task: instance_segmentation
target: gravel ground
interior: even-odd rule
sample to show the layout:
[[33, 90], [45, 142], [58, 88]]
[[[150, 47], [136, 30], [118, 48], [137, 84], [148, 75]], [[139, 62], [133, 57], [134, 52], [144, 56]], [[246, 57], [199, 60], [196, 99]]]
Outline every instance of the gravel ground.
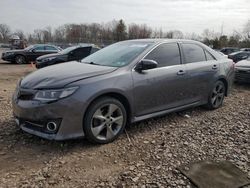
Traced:
[[178, 167], [195, 161], [206, 160], [228, 160], [232, 162], [250, 177], [250, 102], [250, 85], [235, 85], [231, 95], [227, 98], [222, 108], [214, 111], [208, 111], [200, 107], [177, 113], [172, 113], [166, 116], [145, 121], [129, 126], [119, 139], [110, 144], [104, 145], [93, 145], [84, 140], [75, 140], [60, 142], [49, 141], [24, 133], [17, 128], [12, 117], [11, 104], [11, 95], [14, 90], [17, 80], [22, 76], [34, 70], [28, 65], [20, 66], [0, 63], [0, 178], [0, 187], [194, 187], [187, 178], [178, 171]]

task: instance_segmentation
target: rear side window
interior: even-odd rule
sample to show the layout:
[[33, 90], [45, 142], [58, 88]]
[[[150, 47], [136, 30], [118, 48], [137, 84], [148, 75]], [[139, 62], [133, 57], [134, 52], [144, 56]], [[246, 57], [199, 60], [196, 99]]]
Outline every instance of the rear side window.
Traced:
[[202, 48], [199, 46], [195, 44], [182, 44], [182, 45], [184, 56], [185, 63], [192, 63], [197, 62], [206, 61], [205, 54], [203, 48]]
[[58, 51], [55, 47], [51, 46], [45, 46], [45, 50], [48, 51]]
[[177, 44], [175, 43], [170, 43], [166, 44], [161, 44], [161, 45], [157, 47], [144, 58], [156, 61], [158, 63], [158, 67], [162, 67], [174, 65], [178, 65], [181, 63], [180, 56], [179, 48]]
[[204, 50], [205, 52], [206, 57], [207, 61], [214, 60], [216, 59], [206, 50]]
[[90, 54], [94, 53], [100, 49], [93, 47], [92, 48], [90, 53], [92, 53]]
[[84, 47], [82, 48], [78, 48], [73, 51], [74, 57], [76, 57], [80, 59], [85, 57], [89, 55], [90, 55], [90, 53], [91, 47]]

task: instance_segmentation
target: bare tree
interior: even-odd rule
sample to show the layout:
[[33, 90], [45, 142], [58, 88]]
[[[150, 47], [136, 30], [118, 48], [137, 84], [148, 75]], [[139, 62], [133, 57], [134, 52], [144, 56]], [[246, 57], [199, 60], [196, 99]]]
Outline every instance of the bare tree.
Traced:
[[13, 34], [18, 36], [21, 40], [25, 39], [25, 35], [23, 31], [19, 29], [17, 30], [13, 33]]
[[7, 42], [9, 37], [11, 33], [10, 27], [8, 25], [4, 24], [0, 24], [0, 38], [2, 41], [3, 42]]
[[246, 38], [250, 39], [250, 20], [248, 20], [244, 27], [243, 31], [243, 35], [244, 34]]

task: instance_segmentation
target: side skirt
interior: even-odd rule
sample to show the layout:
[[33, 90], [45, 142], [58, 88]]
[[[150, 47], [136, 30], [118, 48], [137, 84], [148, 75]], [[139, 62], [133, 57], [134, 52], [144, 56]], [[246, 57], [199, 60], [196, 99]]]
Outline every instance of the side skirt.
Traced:
[[133, 123], [147, 119], [155, 117], [164, 115], [169, 113], [178, 111], [187, 109], [192, 107], [201, 106], [199, 105], [203, 105], [206, 103], [199, 101], [195, 102], [190, 104], [177, 107], [161, 111], [152, 113], [150, 114], [145, 115], [136, 117], [133, 118], [131, 122]]

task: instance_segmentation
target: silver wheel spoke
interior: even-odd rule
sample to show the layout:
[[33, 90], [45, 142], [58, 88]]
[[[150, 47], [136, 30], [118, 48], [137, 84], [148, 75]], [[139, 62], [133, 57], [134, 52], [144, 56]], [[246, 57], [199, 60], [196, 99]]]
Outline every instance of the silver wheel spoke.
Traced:
[[220, 98], [224, 96], [224, 93], [219, 93], [218, 95]]
[[108, 107], [108, 111], [107, 116], [111, 116], [113, 113], [114, 112], [119, 108], [115, 105], [114, 104], [110, 104]]
[[94, 113], [93, 118], [100, 119], [98, 120], [105, 121], [106, 119], [106, 117], [102, 115], [102, 113], [101, 109], [99, 109]]
[[105, 127], [105, 122], [101, 124], [96, 127], [92, 128], [92, 132], [95, 137], [97, 137]]
[[114, 137], [115, 135], [115, 134], [110, 126], [107, 126], [107, 130], [106, 139], [110, 139]]
[[123, 121], [123, 116], [117, 116], [119, 117], [112, 118], [112, 122], [118, 124], [118, 125], [122, 125]]
[[212, 104], [214, 104], [216, 102], [217, 98], [217, 96], [214, 96], [211, 100]]

